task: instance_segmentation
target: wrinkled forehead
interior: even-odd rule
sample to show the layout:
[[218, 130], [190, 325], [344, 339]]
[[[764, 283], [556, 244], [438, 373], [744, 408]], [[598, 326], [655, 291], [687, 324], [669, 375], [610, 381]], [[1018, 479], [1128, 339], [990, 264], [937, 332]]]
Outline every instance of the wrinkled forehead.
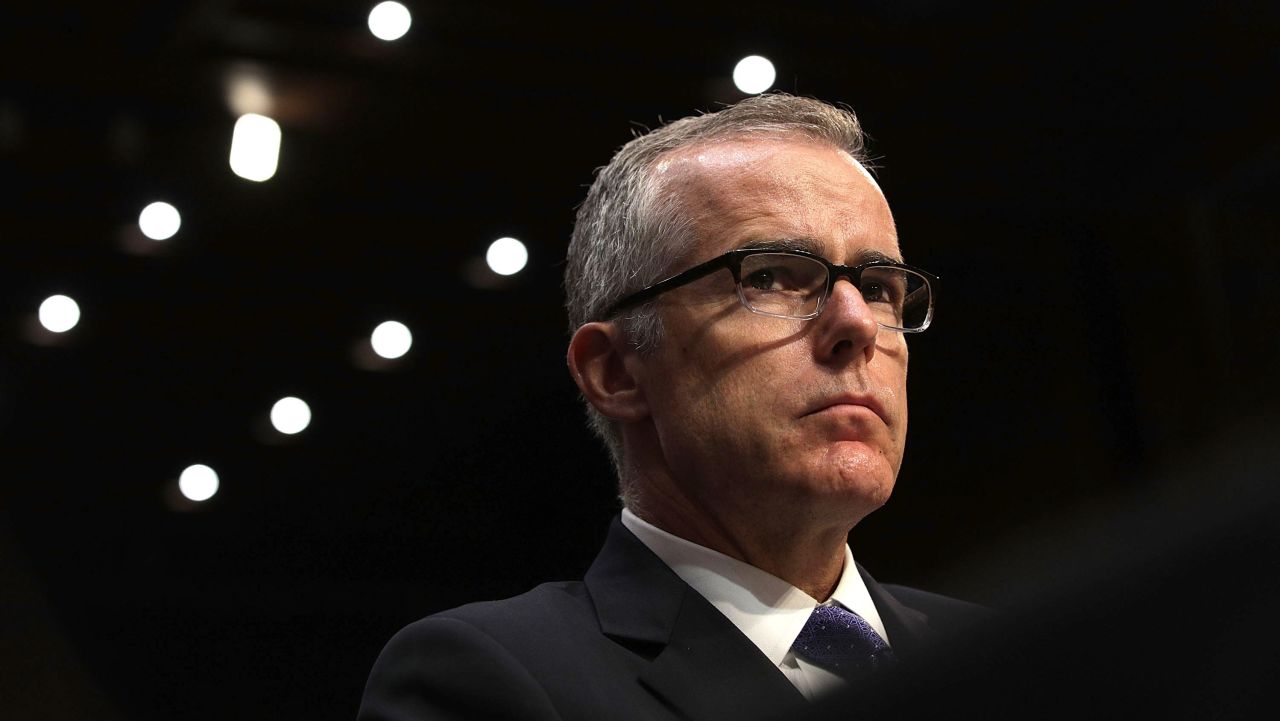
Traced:
[[883, 194], [877, 181], [865, 166], [845, 150], [826, 143], [797, 136], [758, 137], [756, 138], [743, 137], [709, 141], [671, 151], [659, 157], [653, 168], [654, 177], [664, 184], [692, 174], [712, 174], [718, 171], [741, 171], [760, 167], [768, 161], [788, 152], [792, 154], [798, 149], [823, 153], [847, 165]]
[[752, 138], [702, 144], [670, 153], [655, 163], [654, 172], [665, 201], [690, 224], [695, 237], [685, 239], [691, 243], [673, 254], [683, 261], [703, 260], [730, 249], [764, 241], [802, 239], [817, 252], [838, 263], [844, 255], [866, 248], [900, 258], [894, 221], [882, 191], [869, 171], [847, 152], [833, 146], [805, 139], [783, 138], [756, 139]]

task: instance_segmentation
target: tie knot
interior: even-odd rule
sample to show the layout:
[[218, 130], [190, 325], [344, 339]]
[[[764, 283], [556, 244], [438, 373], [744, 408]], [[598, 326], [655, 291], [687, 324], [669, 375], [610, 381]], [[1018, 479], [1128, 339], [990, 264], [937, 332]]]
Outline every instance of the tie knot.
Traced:
[[815, 608], [793, 645], [793, 650], [810, 661], [848, 679], [861, 678], [896, 663], [892, 649], [870, 624], [857, 614], [837, 605], [821, 606]]

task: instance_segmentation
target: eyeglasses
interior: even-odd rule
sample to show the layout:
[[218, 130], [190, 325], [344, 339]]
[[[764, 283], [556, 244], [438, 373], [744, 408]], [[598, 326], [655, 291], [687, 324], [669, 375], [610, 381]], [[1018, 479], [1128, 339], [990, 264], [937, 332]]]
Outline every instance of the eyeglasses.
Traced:
[[933, 305], [939, 278], [923, 270], [888, 260], [875, 260], [852, 266], [833, 264], [820, 256], [800, 250], [740, 249], [731, 251], [624, 297], [609, 308], [607, 318], [651, 300], [666, 292], [694, 281], [722, 268], [728, 268], [733, 275], [740, 300], [747, 309], [760, 315], [805, 320], [817, 317], [822, 311], [837, 279], [847, 277], [858, 290], [880, 326], [888, 330], [903, 332], [921, 332], [931, 324]]

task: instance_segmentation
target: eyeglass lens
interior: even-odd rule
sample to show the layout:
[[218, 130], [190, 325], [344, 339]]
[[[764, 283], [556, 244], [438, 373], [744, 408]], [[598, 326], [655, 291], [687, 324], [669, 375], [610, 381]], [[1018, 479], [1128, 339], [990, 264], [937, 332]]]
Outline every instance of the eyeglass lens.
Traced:
[[[755, 312], [776, 316], [802, 318], [813, 316], [820, 307], [827, 284], [828, 268], [816, 260], [802, 256], [782, 253], [760, 253], [744, 258], [741, 265], [740, 295], [747, 306]], [[892, 328], [912, 329], [921, 328], [927, 319], [929, 308], [929, 287], [924, 277], [907, 269], [873, 266], [863, 270], [859, 285], [864, 300], [881, 325]]]

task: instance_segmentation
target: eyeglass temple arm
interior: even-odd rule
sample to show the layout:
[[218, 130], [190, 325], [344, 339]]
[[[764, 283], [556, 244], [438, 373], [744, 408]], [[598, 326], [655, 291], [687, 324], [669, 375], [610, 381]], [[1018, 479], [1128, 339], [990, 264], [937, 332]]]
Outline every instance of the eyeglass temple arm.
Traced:
[[733, 260], [731, 256], [721, 256], [705, 263], [658, 282], [620, 300], [608, 309], [604, 317], [609, 318], [620, 312], [640, 305], [672, 289], [694, 281], [724, 267], [733, 268]]

